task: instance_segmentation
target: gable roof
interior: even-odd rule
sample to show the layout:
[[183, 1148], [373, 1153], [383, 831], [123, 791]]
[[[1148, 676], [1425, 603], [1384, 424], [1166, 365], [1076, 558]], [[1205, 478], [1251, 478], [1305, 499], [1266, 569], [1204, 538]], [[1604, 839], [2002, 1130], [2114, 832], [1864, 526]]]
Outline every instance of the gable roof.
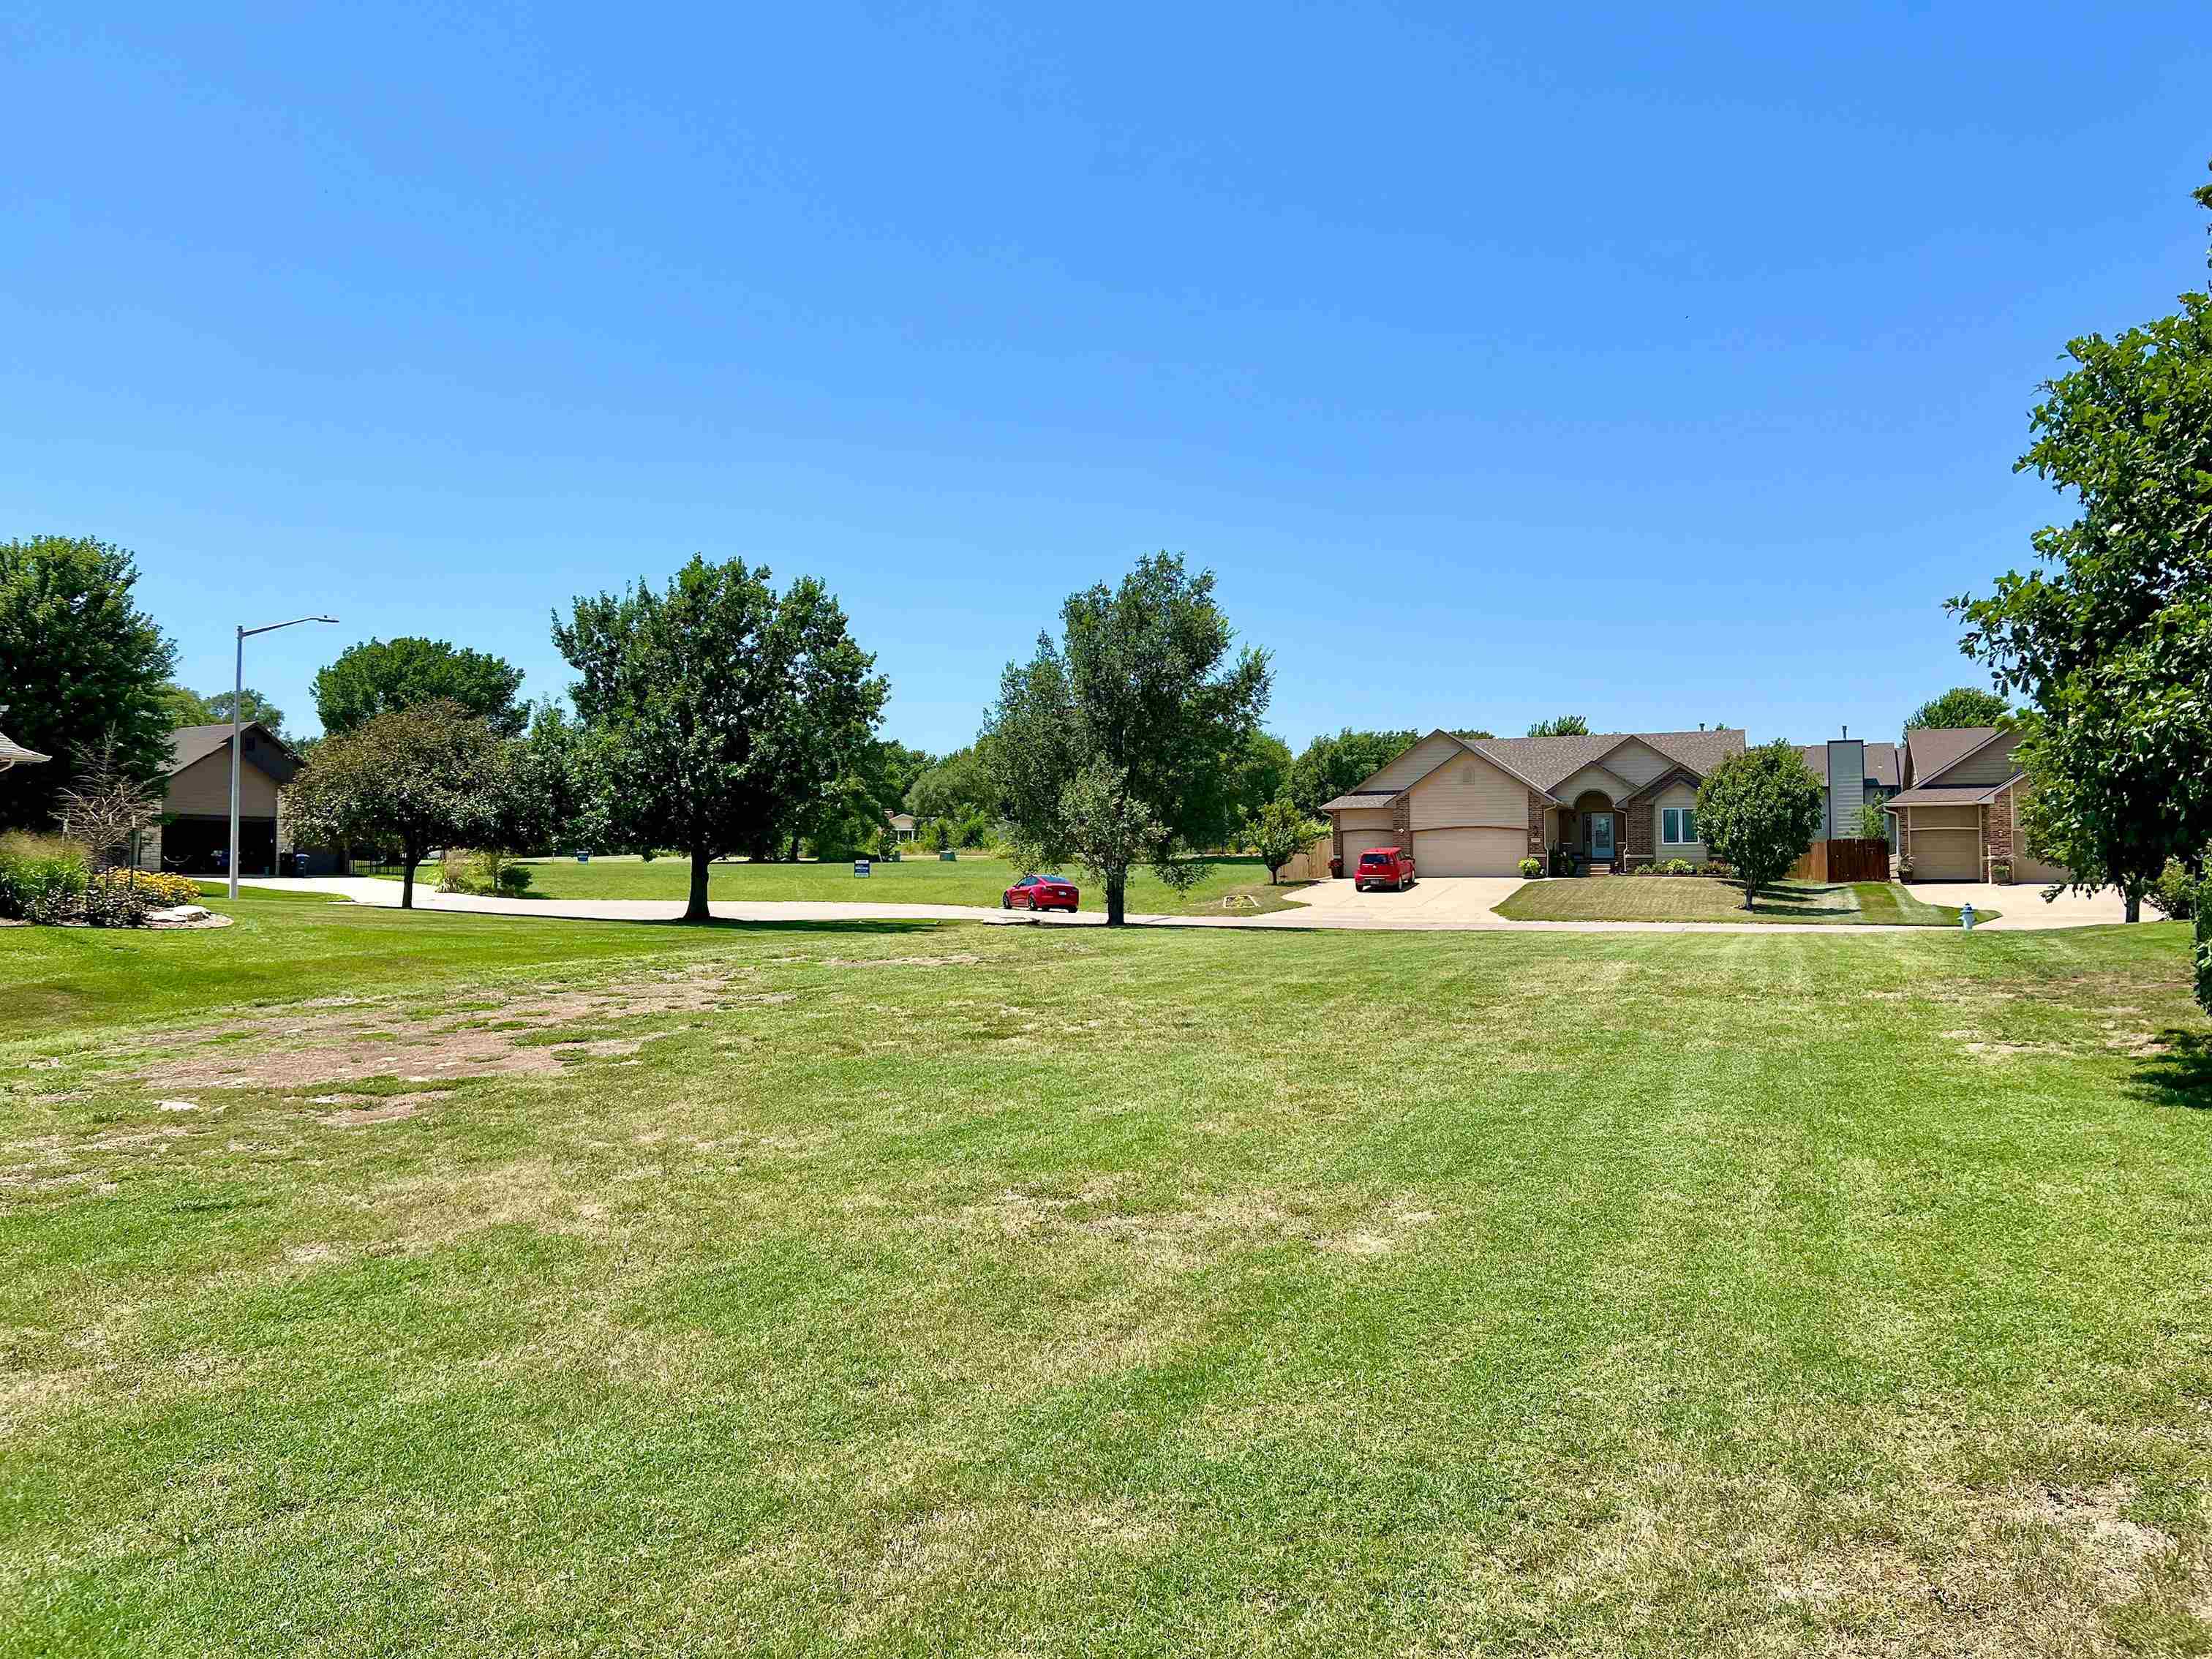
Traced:
[[1908, 730], [1905, 736], [1915, 787], [1936, 782], [1944, 773], [2005, 734], [2005, 729], [1990, 726], [1959, 728], [1929, 728]]
[[0, 770], [16, 764], [36, 764], [47, 763], [52, 757], [15, 743], [6, 736], [5, 732], [0, 732]]
[[1602, 763], [1626, 743], [1634, 739], [1700, 776], [1729, 756], [1745, 751], [1747, 734], [1738, 728], [1713, 728], [1701, 731], [1674, 732], [1595, 733], [1585, 736], [1468, 739], [1468, 746], [1501, 763], [1547, 794], [1586, 766]]
[[[1863, 744], [1865, 777], [1880, 786], [1895, 789], [1901, 781], [1899, 746], [1892, 743], [1867, 741]], [[1827, 744], [1799, 745], [1806, 764], [1825, 787], [1827, 784]]]
[[[173, 731], [167, 738], [170, 753], [163, 775], [171, 777], [227, 747], [233, 731], [229, 722], [184, 726]], [[253, 734], [254, 741], [246, 746], [244, 757], [281, 783], [289, 781], [303, 764], [295, 752], [259, 721], [248, 721], [240, 729], [243, 733]]]

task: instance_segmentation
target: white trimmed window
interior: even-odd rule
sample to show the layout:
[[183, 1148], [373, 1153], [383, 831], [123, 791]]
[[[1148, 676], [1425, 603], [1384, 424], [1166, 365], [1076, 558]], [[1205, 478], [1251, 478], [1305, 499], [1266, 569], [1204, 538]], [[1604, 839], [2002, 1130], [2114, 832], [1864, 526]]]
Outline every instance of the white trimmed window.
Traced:
[[1684, 845], [1694, 843], [1698, 840], [1695, 810], [1688, 807], [1668, 807], [1662, 809], [1662, 843], [1667, 845]]

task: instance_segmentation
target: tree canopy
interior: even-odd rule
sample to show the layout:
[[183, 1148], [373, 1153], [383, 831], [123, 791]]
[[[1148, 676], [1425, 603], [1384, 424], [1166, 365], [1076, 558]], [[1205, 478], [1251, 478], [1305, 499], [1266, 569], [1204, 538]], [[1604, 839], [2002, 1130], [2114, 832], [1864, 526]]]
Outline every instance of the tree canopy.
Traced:
[[1956, 687], [1922, 704], [1905, 721], [1907, 730], [1934, 730], [1996, 726], [2013, 712], [2008, 699], [1993, 691], [1972, 687]]
[[1301, 812], [1287, 797], [1279, 797], [1264, 803], [1248, 818], [1243, 832], [1244, 842], [1259, 856], [1268, 871], [1270, 884], [1275, 884], [1283, 865], [1328, 831], [1328, 825]]
[[352, 730], [380, 713], [440, 700], [453, 701], [489, 723], [503, 737], [520, 736], [530, 715], [518, 696], [524, 672], [497, 656], [425, 638], [402, 636], [387, 641], [374, 639], [349, 647], [316, 675], [311, 689], [324, 731], [334, 734]]
[[[2031, 848], [2067, 866], [2081, 883], [2118, 886], [2131, 921], [2170, 857], [2201, 871], [2212, 836], [2212, 297], [2195, 290], [2180, 295], [2181, 311], [2109, 338], [2092, 333], [2068, 343], [2072, 369], [2048, 383], [2031, 416], [2032, 443], [2015, 470], [2033, 470], [2079, 507], [2071, 521], [2044, 526], [2030, 538], [2038, 563], [1998, 578], [1991, 593], [1949, 602], [1967, 624], [1961, 648], [1990, 666], [2001, 690], [2028, 697], [2017, 754], [2033, 784], [2024, 814]], [[2212, 185], [2195, 196], [2212, 209]]]
[[862, 763], [888, 690], [869, 655], [851, 639], [843, 611], [817, 580], [800, 577], [779, 594], [767, 569], [692, 557], [659, 593], [641, 580], [626, 593], [576, 599], [569, 622], [554, 618], [554, 641], [579, 674], [570, 691], [574, 706], [601, 743], [617, 833], [629, 842], [680, 849], [692, 862], [687, 921], [708, 920], [708, 866], [714, 859], [742, 851], [765, 856]]
[[995, 800], [993, 783], [975, 744], [950, 752], [915, 778], [903, 797], [904, 807], [921, 823], [933, 821], [959, 822], [977, 814], [992, 812]]
[[1263, 715], [1272, 680], [1266, 653], [1249, 647], [1232, 653], [1234, 633], [1214, 599], [1212, 573], [1188, 574], [1180, 555], [1148, 556], [1115, 588], [1102, 583], [1071, 596], [1061, 608], [1062, 639], [1041, 635], [1030, 661], [1008, 664], [979, 747], [1020, 859], [1039, 869], [1073, 859], [1097, 874], [1106, 888], [1109, 926], [1123, 925], [1128, 870], [1146, 863], [1170, 885], [1186, 886], [1204, 870], [1193, 849], [1216, 842], [1225, 822], [1231, 780], [1221, 757], [1242, 751]]
[[403, 866], [402, 908], [412, 908], [416, 870], [429, 850], [445, 846], [509, 846], [517, 837], [516, 817], [524, 802], [514, 766], [514, 747], [488, 721], [452, 700], [437, 700], [380, 713], [350, 730], [325, 737], [313, 759], [287, 787], [287, 815], [305, 837], [346, 844], [359, 842], [397, 842]]
[[162, 694], [174, 667], [174, 647], [135, 600], [136, 564], [129, 551], [92, 538], [40, 536], [0, 543], [0, 727], [18, 743], [53, 757], [52, 763], [0, 772], [0, 827], [45, 827], [63, 793], [75, 785], [81, 760], [96, 744], [130, 777], [149, 781], [167, 767], [168, 721]]
[[1800, 855], [1808, 851], [1824, 819], [1823, 790], [1795, 744], [1779, 740], [1728, 757], [1713, 768], [1699, 787], [1697, 811], [1698, 829], [1714, 854], [1734, 866], [1745, 888], [1747, 910], [1755, 908], [1758, 896], [1780, 878]]
[[241, 696], [235, 697], [229, 689], [203, 695], [173, 682], [165, 687], [162, 694], [166, 718], [175, 726], [229, 722], [234, 700], [240, 703], [243, 721], [257, 721], [279, 738], [285, 738], [283, 711], [264, 694], [252, 687], [245, 688]]
[[1353, 787], [1413, 743], [1418, 735], [1411, 730], [1362, 731], [1346, 727], [1334, 734], [1321, 734], [1314, 738], [1291, 764], [1288, 784], [1289, 797], [1303, 815], [1316, 815], [1326, 802]]
[[1583, 736], [1589, 734], [1590, 729], [1586, 717], [1577, 714], [1564, 714], [1535, 722], [1528, 727], [1527, 736], [1533, 737]]

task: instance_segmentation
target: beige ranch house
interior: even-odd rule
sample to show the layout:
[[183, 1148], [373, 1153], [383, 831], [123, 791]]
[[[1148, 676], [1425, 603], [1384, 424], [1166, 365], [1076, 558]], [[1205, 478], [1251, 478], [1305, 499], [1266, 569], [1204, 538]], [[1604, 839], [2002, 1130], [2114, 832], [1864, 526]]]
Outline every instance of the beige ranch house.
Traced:
[[1711, 856], [1697, 833], [1697, 789], [1711, 768], [1747, 747], [1742, 729], [1687, 732], [1510, 738], [1462, 738], [1439, 729], [1417, 742], [1354, 788], [1323, 805], [1332, 825], [1332, 848], [1347, 873], [1367, 848], [1396, 845], [1412, 850], [1421, 876], [1510, 876], [1528, 856], [1546, 860], [1559, 848], [1577, 850], [1597, 873], [1679, 859], [1698, 863]]

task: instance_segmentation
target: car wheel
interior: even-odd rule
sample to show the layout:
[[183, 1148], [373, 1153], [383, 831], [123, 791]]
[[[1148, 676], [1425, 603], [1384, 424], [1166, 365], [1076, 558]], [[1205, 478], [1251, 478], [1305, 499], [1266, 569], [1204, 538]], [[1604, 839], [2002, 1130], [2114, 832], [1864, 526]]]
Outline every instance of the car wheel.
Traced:
[[1029, 899], [1029, 909], [1033, 915], [1039, 910], [1039, 903], [1033, 893]]
[[1011, 900], [1006, 895], [1002, 893], [1001, 901], [1002, 910], [1009, 910], [1012, 908]]

